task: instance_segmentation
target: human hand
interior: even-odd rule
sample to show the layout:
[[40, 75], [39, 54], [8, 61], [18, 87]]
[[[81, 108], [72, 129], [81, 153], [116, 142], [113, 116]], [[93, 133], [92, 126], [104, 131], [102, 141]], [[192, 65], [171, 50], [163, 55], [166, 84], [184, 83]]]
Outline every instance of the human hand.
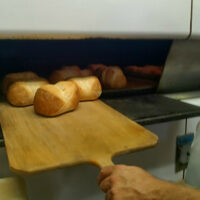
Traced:
[[106, 194], [106, 200], [155, 200], [166, 199], [162, 197], [164, 197], [166, 192], [165, 192], [164, 188], [165, 182], [155, 178], [141, 168], [137, 167], [121, 165], [117, 165], [113, 166], [109, 166], [102, 169], [99, 175], [98, 179], [98, 183], [100, 187]]

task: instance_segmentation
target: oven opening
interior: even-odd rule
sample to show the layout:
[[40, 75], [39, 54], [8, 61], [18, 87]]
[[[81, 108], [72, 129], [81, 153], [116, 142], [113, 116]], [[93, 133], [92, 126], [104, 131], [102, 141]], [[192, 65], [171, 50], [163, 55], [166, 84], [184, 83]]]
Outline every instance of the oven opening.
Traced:
[[[93, 74], [100, 77], [103, 89], [102, 97], [123, 95], [152, 93], [156, 91], [165, 63], [172, 41], [170, 40], [141, 40], [119, 39], [84, 39], [82, 40], [0, 40], [0, 53], [1, 79], [8, 73], [27, 71], [32, 71], [45, 78], [49, 78], [54, 70], [59, 70], [64, 66], [78, 66], [81, 70], [91, 68], [91, 66], [99, 64], [109, 68], [104, 75], [104, 82], [98, 72], [102, 70], [93, 71]], [[124, 76], [127, 83], [117, 84], [121, 82]], [[117, 76], [117, 73], [123, 73], [123, 76]], [[116, 84], [109, 83], [115, 79]], [[121, 72], [115, 72], [117, 68], [121, 70]]]

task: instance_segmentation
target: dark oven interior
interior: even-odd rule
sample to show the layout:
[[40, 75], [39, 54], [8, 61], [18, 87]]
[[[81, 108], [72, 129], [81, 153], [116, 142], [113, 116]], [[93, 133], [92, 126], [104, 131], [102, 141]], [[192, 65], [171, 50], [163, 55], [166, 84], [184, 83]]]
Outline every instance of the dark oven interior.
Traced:
[[[81, 69], [85, 69], [91, 64], [103, 64], [109, 66], [120, 66], [128, 81], [126, 87], [116, 89], [103, 87], [103, 96], [123, 95], [135, 93], [142, 93], [155, 92], [172, 42], [171, 40], [141, 40], [119, 39], [83, 39], [81, 40], [0, 40], [0, 71], [1, 79], [8, 73], [26, 71], [32, 71], [43, 77], [48, 78], [52, 71], [56, 70], [64, 66], [78, 65]], [[132, 66], [128, 68], [127, 66]]]

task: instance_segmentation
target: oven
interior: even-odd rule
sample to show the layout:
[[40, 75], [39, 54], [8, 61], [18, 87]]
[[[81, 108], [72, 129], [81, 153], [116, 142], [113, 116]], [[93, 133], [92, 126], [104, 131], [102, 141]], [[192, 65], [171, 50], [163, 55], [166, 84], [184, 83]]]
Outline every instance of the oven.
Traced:
[[[169, 180], [177, 181], [182, 179], [183, 171], [175, 172], [175, 145], [176, 137], [185, 133], [185, 127], [186, 119], [200, 115], [200, 109], [186, 104], [182, 104], [170, 98], [170, 99], [162, 95], [168, 93], [175, 95], [179, 92], [197, 90], [199, 85], [198, 72], [199, 69], [196, 64], [198, 61], [198, 47], [194, 54], [195, 46], [198, 46], [198, 42], [190, 41], [154, 40], [88, 39], [80, 40], [1, 40], [0, 50], [1, 54], [1, 75], [2, 79], [7, 73], [26, 71], [32, 71], [47, 79], [53, 71], [65, 65], [77, 65], [82, 69], [88, 68], [89, 64], [104, 64], [108, 66], [119, 66], [122, 70], [130, 83], [133, 83], [128, 87], [120, 88], [103, 88], [103, 92], [101, 98], [104, 102], [135, 121], [139, 123], [158, 135], [159, 139], [159, 144], [156, 148], [114, 158], [114, 162], [141, 166], [156, 176]], [[103, 194], [99, 190], [95, 181], [98, 174], [98, 168], [85, 164], [79, 166], [71, 167], [44, 172], [25, 177], [29, 197], [33, 199], [53, 199], [57, 198], [62, 199], [67, 196], [74, 199], [82, 199], [82, 195], [85, 195], [85, 199], [103, 198]], [[4, 146], [3, 135], [1, 134], [1, 171], [2, 177], [11, 175], [8, 165]], [[192, 50], [192, 57], [189, 69], [185, 63], [184, 58], [181, 66], [179, 56], [181, 57], [184, 49], [191, 55], [188, 45]], [[125, 67], [132, 65], [135, 69], [140, 68], [148, 71], [141, 71], [129, 74]], [[153, 67], [159, 68], [161, 72], [159, 76], [155, 76], [149, 73], [148, 69]], [[181, 46], [181, 55], [174, 56], [180, 52], [176, 47]], [[186, 76], [192, 81], [185, 82]], [[166, 155], [165, 159], [162, 158], [161, 152]], [[186, 75], [185, 71], [186, 67], [188, 70]], [[87, 184], [83, 183], [87, 178]], [[178, 82], [173, 84], [173, 80]], [[168, 151], [170, 147], [172, 151]]]
[[[154, 133], [158, 136], [159, 141], [156, 147], [114, 157], [113, 161], [117, 164], [137, 165], [145, 169], [155, 176], [167, 180], [176, 182], [184, 178], [184, 170], [182, 166], [177, 170], [176, 149], [176, 140], [178, 136], [183, 136], [194, 131], [194, 127], [199, 119], [200, 107], [188, 104], [186, 99], [199, 96], [200, 83], [199, 58], [200, 48], [198, 23], [196, 19], [198, 15], [198, 3], [191, 0], [156, 1], [156, 7], [154, 0], [131, 2], [127, 0], [123, 2], [103, 1], [95, 3], [89, 0], [85, 1], [70, 1], [68, 6], [64, 0], [59, 2], [49, 1], [49, 7], [45, 2], [35, 1], [30, 4], [21, 0], [17, 6], [14, 1], [8, 2], [3, 0], [3, 6], [0, 6], [0, 15], [4, 21], [0, 21], [0, 81], [7, 73], [33, 71], [40, 76], [48, 79], [52, 72], [64, 66], [78, 65], [81, 70], [86, 69], [92, 64], [103, 64], [107, 66], [118, 66], [122, 71], [128, 83], [121, 88], [110, 88], [102, 84], [103, 90], [100, 99], [105, 103], [130, 119], [138, 123]], [[29, 175], [20, 175], [25, 180], [29, 199], [41, 199], [58, 200], [67, 199], [81, 200], [104, 199], [104, 195], [97, 186], [96, 180], [99, 172], [98, 168], [87, 163], [79, 165], [49, 170]], [[0, 178], [16, 175], [9, 167], [3, 133], [0, 131]], [[61, 12], [56, 15], [52, 15], [55, 11], [55, 6]], [[1, 93], [1, 101], [5, 101], [5, 97]], [[86, 13], [90, 13], [93, 17], [88, 18]], [[8, 16], [5, 12], [10, 7]], [[120, 10], [128, 11], [122, 14]], [[25, 13], [28, 18], [23, 18]], [[77, 12], [72, 12], [75, 8]], [[194, 38], [198, 40], [189, 40]]]

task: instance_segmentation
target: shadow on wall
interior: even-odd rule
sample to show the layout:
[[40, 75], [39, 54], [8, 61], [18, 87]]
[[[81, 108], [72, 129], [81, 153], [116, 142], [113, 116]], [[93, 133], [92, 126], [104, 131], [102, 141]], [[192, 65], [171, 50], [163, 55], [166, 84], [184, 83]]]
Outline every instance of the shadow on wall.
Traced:
[[103, 63], [109, 65], [119, 65], [123, 67], [127, 65], [143, 65], [147, 64], [158, 65], [164, 65], [168, 52], [172, 42], [171, 40], [134, 40], [112, 39], [86, 39], [82, 40], [0, 40], [0, 64], [1, 76], [3, 76], [7, 73], [20, 71], [31, 70], [36, 72], [43, 76], [47, 75], [54, 69], [58, 68], [63, 65], [70, 65], [77, 64], [83, 68], [92, 63]]

